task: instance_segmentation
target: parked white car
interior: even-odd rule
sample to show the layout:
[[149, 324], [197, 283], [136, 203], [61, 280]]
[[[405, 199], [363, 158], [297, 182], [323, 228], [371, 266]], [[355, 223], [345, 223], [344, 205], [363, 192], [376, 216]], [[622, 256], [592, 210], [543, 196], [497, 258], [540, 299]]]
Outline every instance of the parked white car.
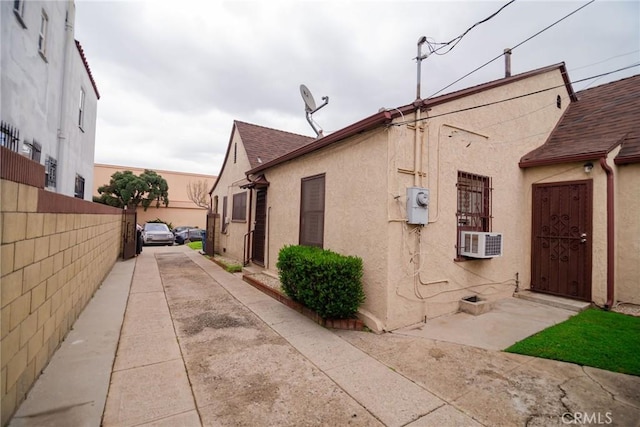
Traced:
[[173, 246], [175, 237], [166, 224], [162, 223], [146, 223], [143, 228], [142, 233], [143, 245], [162, 245]]

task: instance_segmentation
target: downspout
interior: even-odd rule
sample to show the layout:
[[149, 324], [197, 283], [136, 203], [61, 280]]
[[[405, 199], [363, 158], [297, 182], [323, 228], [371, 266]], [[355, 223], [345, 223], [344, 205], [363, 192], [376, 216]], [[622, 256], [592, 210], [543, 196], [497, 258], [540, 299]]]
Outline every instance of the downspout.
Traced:
[[67, 107], [70, 88], [70, 63], [72, 59], [72, 48], [75, 44], [73, 39], [74, 35], [73, 23], [75, 19], [75, 6], [73, 1], [68, 1], [65, 19], [65, 27], [62, 76], [60, 83], [60, 105], [59, 109], [60, 115], [58, 125], [57, 136], [56, 159], [57, 163], [56, 170], [56, 185], [55, 192], [72, 195], [64, 186], [65, 182], [64, 178], [70, 168], [69, 163], [65, 157], [67, 154], [65, 144], [69, 143], [68, 138], [70, 133], [67, 128]]
[[605, 304], [605, 309], [609, 310], [612, 308], [614, 301], [614, 277], [615, 248], [614, 205], [614, 184], [613, 169], [606, 163], [606, 157], [600, 157], [599, 162], [607, 177], [607, 200], [606, 204], [607, 214], [607, 300]]
[[420, 181], [421, 152], [420, 129], [421, 110], [419, 106], [418, 106], [415, 114], [416, 118], [415, 129], [414, 154], [414, 181], [413, 183], [414, 187], [419, 187]]

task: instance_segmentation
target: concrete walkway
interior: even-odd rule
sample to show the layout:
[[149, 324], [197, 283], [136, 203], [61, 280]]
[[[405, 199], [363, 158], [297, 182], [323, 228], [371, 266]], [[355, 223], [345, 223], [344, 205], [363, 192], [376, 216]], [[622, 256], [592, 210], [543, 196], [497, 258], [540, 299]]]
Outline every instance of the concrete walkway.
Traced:
[[565, 363], [527, 357], [416, 336], [327, 330], [265, 295], [187, 247], [166, 248], [148, 248], [135, 260], [117, 263], [109, 277], [91, 301], [9, 425], [14, 426], [106, 426], [297, 425], [383, 425], [392, 426], [563, 425], [576, 422], [577, 417], [596, 417], [610, 425], [640, 426], [640, 378]]

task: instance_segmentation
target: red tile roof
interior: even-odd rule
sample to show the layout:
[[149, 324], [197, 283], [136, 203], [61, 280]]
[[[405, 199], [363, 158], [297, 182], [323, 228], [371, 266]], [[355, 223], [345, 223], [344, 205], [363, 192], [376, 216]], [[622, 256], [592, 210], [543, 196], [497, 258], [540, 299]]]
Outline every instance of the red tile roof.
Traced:
[[241, 138], [249, 160], [252, 169], [273, 160], [312, 142], [316, 139], [314, 138], [239, 121], [234, 121], [234, 124]]
[[100, 99], [100, 95], [98, 91], [97, 86], [89, 66], [83, 49], [79, 41], [75, 39], [75, 43], [84, 65], [97, 97], [97, 99]]
[[527, 167], [593, 159], [603, 157], [621, 143], [621, 150], [615, 159], [615, 164], [633, 163], [640, 162], [640, 75], [631, 77], [578, 92], [578, 101], [572, 102], [545, 144], [523, 156], [520, 162], [520, 167]]

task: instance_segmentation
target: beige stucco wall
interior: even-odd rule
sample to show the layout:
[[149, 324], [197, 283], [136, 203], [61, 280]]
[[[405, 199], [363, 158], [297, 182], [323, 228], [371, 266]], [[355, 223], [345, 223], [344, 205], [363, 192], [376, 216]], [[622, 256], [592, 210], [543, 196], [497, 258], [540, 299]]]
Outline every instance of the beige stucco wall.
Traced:
[[[221, 253], [226, 256], [241, 261], [243, 260], [243, 248], [244, 236], [248, 230], [248, 225], [247, 221], [231, 221], [233, 206], [233, 195], [238, 193], [247, 192], [247, 206], [249, 206], [249, 201], [250, 197], [248, 191], [240, 188], [240, 185], [246, 182], [245, 172], [251, 168], [247, 155], [240, 136], [237, 131], [232, 134], [228, 155], [223, 166], [224, 173], [221, 173], [214, 190], [211, 195], [214, 212], [221, 214], [221, 221], [226, 221], [223, 217], [223, 197], [227, 195], [227, 211], [226, 215], [229, 221], [227, 226], [226, 233], [216, 235], [216, 247], [220, 247]], [[216, 197], [217, 199], [217, 211], [215, 204]]]
[[42, 371], [84, 307], [110, 270], [120, 253], [122, 215], [114, 208], [115, 214], [42, 213], [38, 205], [38, 192], [43, 190], [2, 179], [0, 188], [1, 200], [0, 229], [1, 233], [1, 352], [0, 356], [1, 376], [2, 426], [6, 423]]
[[[166, 180], [169, 188], [168, 197], [170, 206], [157, 208], [153, 206], [144, 211], [140, 206], [138, 210], [138, 216], [137, 220], [140, 224], [157, 218], [170, 223], [175, 227], [184, 225], [195, 226], [205, 229], [207, 209], [199, 207], [188, 198], [187, 185], [202, 181], [207, 181], [207, 192], [215, 182], [216, 176], [210, 175], [196, 174], [162, 170], [154, 170]], [[109, 183], [112, 174], [118, 171], [130, 170], [137, 175], [144, 172], [144, 168], [99, 164], [94, 164], [94, 180], [93, 195], [98, 196], [97, 188]]]
[[[523, 171], [517, 166], [521, 156], [544, 142], [570, 102], [559, 71], [553, 71], [431, 108], [420, 137], [422, 146], [421, 169], [427, 174], [419, 180], [419, 186], [430, 188], [429, 224], [423, 228], [400, 222], [389, 222], [389, 311], [386, 329], [392, 329], [457, 311], [460, 298], [476, 294], [490, 300], [509, 295], [515, 290], [517, 273], [521, 286], [530, 268], [527, 252], [530, 245], [530, 221], [526, 214], [527, 189]], [[503, 256], [491, 259], [456, 262], [457, 224], [455, 213], [457, 208], [457, 171], [492, 177], [492, 231], [504, 233]], [[389, 145], [389, 181], [388, 201], [390, 217], [405, 216], [406, 188], [414, 183], [414, 176], [397, 172], [397, 168], [412, 169], [413, 157], [413, 143]], [[558, 89], [464, 112], [446, 114], [453, 111], [502, 100], [554, 86]], [[562, 108], [556, 106], [556, 95], [563, 97]], [[415, 131], [405, 127], [409, 135]]]
[[616, 184], [616, 225], [617, 260], [615, 280], [616, 286], [614, 300], [622, 302], [640, 304], [640, 163], [625, 165], [621, 165], [615, 168]]
[[381, 128], [375, 131], [356, 136], [347, 142], [335, 144], [323, 150], [307, 155], [302, 159], [281, 165], [268, 170], [265, 176], [270, 183], [267, 194], [268, 218], [266, 267], [275, 272], [278, 253], [284, 245], [295, 245], [299, 243], [299, 230], [301, 183], [302, 178], [325, 173], [325, 183], [324, 248], [343, 254], [362, 257], [364, 265], [363, 284], [367, 298], [362, 308], [365, 313], [371, 313], [377, 318], [386, 319], [387, 303], [387, 239], [385, 230], [387, 222], [386, 193], [387, 178], [386, 173], [388, 133], [396, 131]]

